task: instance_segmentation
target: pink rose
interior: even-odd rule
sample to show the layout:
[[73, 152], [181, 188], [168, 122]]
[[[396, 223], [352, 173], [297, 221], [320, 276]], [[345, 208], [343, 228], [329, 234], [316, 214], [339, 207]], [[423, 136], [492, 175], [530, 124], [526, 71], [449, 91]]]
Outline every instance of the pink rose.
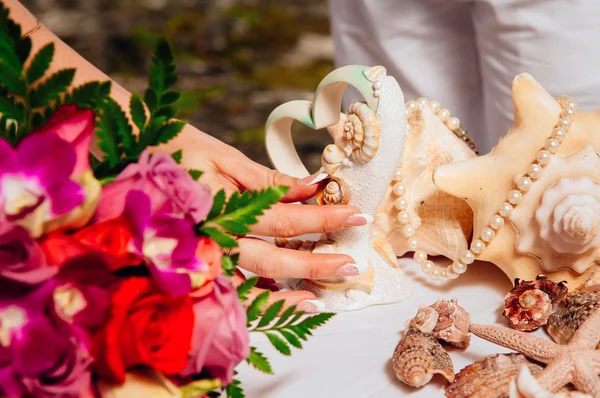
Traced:
[[249, 355], [249, 336], [246, 325], [247, 321], [246, 313], [238, 299], [237, 292], [226, 277], [220, 276], [215, 281], [213, 291], [195, 302], [193, 308], [195, 316], [191, 350], [188, 356], [190, 358], [186, 367], [180, 374], [185, 377], [200, 373], [204, 368], [212, 377], [220, 379], [224, 385], [230, 384], [233, 379], [234, 368]]
[[159, 211], [168, 213], [181, 214], [197, 223], [205, 219], [212, 206], [212, 196], [208, 186], [194, 180], [169, 154], [162, 152], [151, 154], [147, 151], [143, 151], [137, 164], [132, 164], [125, 168], [114, 181], [103, 188], [99, 206], [96, 215], [96, 220], [100, 221], [119, 216], [123, 211], [127, 194], [132, 189], [141, 190], [151, 198], [151, 210], [152, 214]]

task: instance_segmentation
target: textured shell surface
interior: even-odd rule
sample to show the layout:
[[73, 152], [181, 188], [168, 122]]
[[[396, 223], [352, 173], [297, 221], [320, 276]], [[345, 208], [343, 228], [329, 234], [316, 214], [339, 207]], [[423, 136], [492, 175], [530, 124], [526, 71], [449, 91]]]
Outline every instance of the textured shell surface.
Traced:
[[349, 105], [348, 113], [344, 127], [344, 136], [348, 144], [352, 151], [350, 155], [351, 160], [358, 163], [365, 163], [371, 160], [375, 155], [379, 148], [381, 129], [376, 113], [364, 102], [355, 102]]
[[565, 388], [556, 393], [552, 393], [544, 389], [535, 378], [532, 374], [530, 368], [523, 365], [517, 376], [512, 379], [509, 388], [509, 398], [592, 398], [591, 395], [580, 393], [576, 391], [572, 391]]
[[328, 205], [347, 204], [350, 199], [350, 195], [348, 185], [343, 179], [330, 176], [320, 183], [319, 191], [316, 196], [317, 203], [320, 205]]
[[348, 158], [345, 150], [337, 145], [333, 144], [329, 144], [324, 150], [322, 154], [322, 164], [323, 168], [328, 174], [333, 175], [340, 169], [343, 165], [344, 160]]
[[469, 313], [462, 307], [458, 304], [457, 299], [448, 300], [440, 299], [430, 307], [435, 310], [439, 315], [437, 323], [432, 332], [435, 337], [447, 343], [460, 348], [467, 348], [470, 343], [470, 338], [469, 327], [471, 322]]
[[557, 310], [549, 318], [546, 326], [548, 334], [559, 344], [567, 344], [575, 332], [590, 315], [600, 307], [600, 294], [593, 292], [583, 292], [575, 291], [568, 294]]
[[425, 333], [432, 333], [438, 322], [439, 316], [438, 311], [433, 308], [429, 306], [420, 306], [416, 316], [406, 322], [408, 327], [414, 327]]
[[445, 387], [445, 393], [447, 398], [464, 398], [468, 397], [479, 398], [509, 398], [509, 388], [511, 381], [519, 372], [522, 367], [526, 366], [534, 376], [543, 370], [542, 366], [529, 361], [526, 357], [520, 354], [494, 354], [486, 357], [462, 369], [456, 376], [453, 382]]
[[508, 319], [509, 326], [515, 329], [525, 331], [533, 331], [546, 323], [556, 304], [565, 297], [568, 291], [568, 286], [564, 281], [557, 283], [553, 282], [543, 275], [538, 275], [535, 281], [526, 281], [519, 279], [515, 279], [515, 286], [505, 297], [505, 307], [502, 315]]
[[397, 346], [394, 353], [392, 361], [393, 368], [398, 379], [410, 386], [417, 387], [421, 387], [428, 383], [432, 378], [434, 374], [442, 374], [450, 383], [454, 378], [454, 372], [452, 362], [448, 354], [432, 334], [422, 332], [416, 328], [412, 327], [407, 330], [404, 338]]
[[372, 82], [374, 82], [378, 81], [382, 79], [386, 76], [387, 72], [385, 67], [381, 66], [374, 66], [367, 69], [365, 69], [363, 73], [368, 80]]
[[[419, 249], [432, 256], [439, 255], [456, 260], [468, 246], [472, 229], [472, 212], [467, 203], [436, 188], [433, 182], [433, 172], [439, 166], [476, 157], [475, 153], [443, 123], [428, 106], [419, 111], [411, 113], [408, 120], [410, 127], [399, 168], [402, 172], [402, 183], [406, 191], [405, 197], [408, 202], [406, 210], [412, 219], [421, 222], [415, 236], [419, 243]], [[374, 227], [376, 232], [388, 237], [398, 257], [414, 250], [409, 247], [408, 241], [401, 233], [403, 225], [397, 221], [398, 210], [396, 201], [399, 197], [394, 194], [392, 182], [378, 210]]]

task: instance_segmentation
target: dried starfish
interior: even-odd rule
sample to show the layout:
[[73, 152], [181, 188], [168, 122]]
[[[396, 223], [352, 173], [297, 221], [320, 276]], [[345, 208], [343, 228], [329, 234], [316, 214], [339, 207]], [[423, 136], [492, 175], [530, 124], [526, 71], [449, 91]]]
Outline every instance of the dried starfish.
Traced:
[[470, 328], [471, 333], [491, 342], [519, 352], [533, 360], [546, 364], [548, 366], [535, 377], [541, 386], [552, 393], [556, 392], [571, 382], [578, 391], [600, 397], [600, 351], [595, 349], [600, 339], [600, 311], [595, 311], [580, 327], [567, 345], [562, 345], [522, 332], [504, 327], [472, 324]]

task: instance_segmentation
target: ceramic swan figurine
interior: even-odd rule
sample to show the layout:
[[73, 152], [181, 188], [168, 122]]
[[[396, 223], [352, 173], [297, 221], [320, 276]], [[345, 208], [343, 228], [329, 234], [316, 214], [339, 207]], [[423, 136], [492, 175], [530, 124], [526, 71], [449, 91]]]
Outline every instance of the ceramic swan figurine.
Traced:
[[[275, 168], [284, 173], [300, 178], [310, 175], [294, 148], [290, 129], [293, 121], [299, 121], [314, 129], [328, 128], [336, 143], [326, 147], [322, 156], [323, 168], [329, 175], [321, 184], [321, 191], [317, 198], [320, 205], [345, 203], [355, 206], [364, 214], [374, 217], [394, 177], [401, 157], [406, 136], [406, 113], [402, 91], [394, 78], [386, 74], [385, 68], [378, 66], [372, 67], [352, 65], [340, 68], [327, 75], [318, 86], [313, 101], [294, 101], [283, 104], [274, 110], [268, 118], [265, 131], [267, 152]], [[385, 237], [371, 234], [371, 225], [326, 234], [319, 242], [279, 241], [279, 245], [316, 252], [335, 252], [347, 254], [354, 258], [361, 274], [355, 277], [341, 277], [325, 280], [306, 280], [294, 286], [311, 289], [325, 305], [327, 310], [355, 310], [371, 305], [402, 301], [410, 297], [413, 287], [412, 282], [407, 281], [402, 270], [398, 268], [395, 253]], [[361, 93], [365, 101], [350, 104], [347, 114], [340, 114], [343, 93], [349, 84]]]

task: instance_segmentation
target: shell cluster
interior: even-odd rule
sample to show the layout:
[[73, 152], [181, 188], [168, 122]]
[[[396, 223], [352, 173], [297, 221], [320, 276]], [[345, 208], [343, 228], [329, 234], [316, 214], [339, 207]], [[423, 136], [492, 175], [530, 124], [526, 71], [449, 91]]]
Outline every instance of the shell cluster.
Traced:
[[538, 275], [535, 281], [525, 281], [517, 278], [515, 281], [515, 287], [505, 296], [505, 306], [503, 314], [507, 319], [511, 328], [523, 331], [531, 331], [535, 330], [546, 323], [556, 304], [566, 296], [568, 289], [566, 282], [555, 283], [543, 275]]
[[590, 315], [600, 307], [600, 294], [593, 292], [580, 292], [576, 291], [568, 294], [555, 313], [549, 317], [546, 327], [548, 333], [558, 344], [567, 344], [575, 332]]
[[410, 386], [417, 387], [421, 387], [428, 383], [432, 378], [434, 374], [441, 374], [449, 381], [454, 380], [454, 371], [452, 362], [448, 354], [434, 336], [430, 333], [424, 333], [414, 327], [410, 327], [407, 331], [405, 337], [398, 345], [395, 350], [392, 361], [394, 371], [399, 380]]
[[495, 354], [473, 363], [462, 369], [456, 376], [453, 382], [445, 386], [446, 397], [451, 398], [476, 397], [481, 398], [507, 398], [509, 393], [509, 387], [511, 382], [518, 374], [522, 367], [526, 366], [534, 376], [544, 369], [539, 365], [531, 362], [524, 356], [520, 354]]
[[458, 304], [457, 299], [447, 300], [443, 299], [439, 299], [436, 303], [430, 306], [421, 306], [416, 316], [408, 322], [408, 326], [417, 328], [423, 332], [432, 333], [434, 337], [458, 348], [467, 348], [470, 343], [470, 335], [468, 330], [470, 323], [470, 316], [468, 312]]

